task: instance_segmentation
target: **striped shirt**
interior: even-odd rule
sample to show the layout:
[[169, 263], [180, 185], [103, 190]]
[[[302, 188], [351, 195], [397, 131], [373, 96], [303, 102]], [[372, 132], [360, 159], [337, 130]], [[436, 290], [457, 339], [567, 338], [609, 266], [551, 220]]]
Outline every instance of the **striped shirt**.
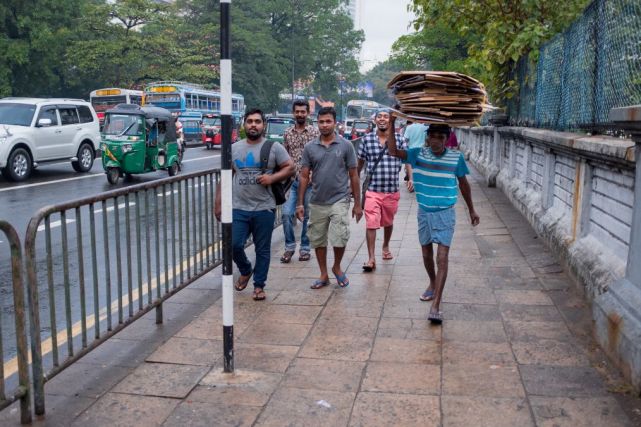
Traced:
[[[382, 151], [386, 149], [386, 145], [381, 145], [378, 137], [376, 131], [364, 135], [358, 147], [358, 158], [367, 162], [367, 174], [372, 176], [367, 191], [386, 193], [395, 193], [399, 191], [399, 173], [403, 164], [399, 158], [390, 156], [386, 151], [372, 174], [372, 169]], [[407, 145], [404, 138], [397, 132], [395, 135], [398, 149], [407, 149]]]
[[413, 169], [413, 178], [418, 206], [426, 211], [439, 211], [454, 206], [458, 196], [458, 178], [470, 173], [463, 156], [460, 152], [447, 149], [441, 156], [434, 155], [429, 147], [413, 148], [407, 151], [407, 158], [405, 162], [411, 165]]

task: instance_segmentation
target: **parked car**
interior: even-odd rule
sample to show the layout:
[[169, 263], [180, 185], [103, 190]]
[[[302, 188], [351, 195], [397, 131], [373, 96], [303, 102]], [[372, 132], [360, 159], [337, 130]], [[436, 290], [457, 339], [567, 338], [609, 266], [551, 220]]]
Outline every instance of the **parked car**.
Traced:
[[353, 123], [350, 138], [352, 141], [360, 138], [372, 131], [371, 122], [364, 120], [355, 120]]
[[100, 132], [98, 118], [90, 103], [79, 99], [2, 98], [0, 102], [0, 169], [7, 180], [23, 181], [29, 178], [34, 168], [43, 163], [70, 160], [73, 168], [78, 172], [87, 172], [91, 169], [100, 145]]
[[295, 125], [295, 119], [288, 117], [283, 117], [274, 116], [267, 118], [266, 134], [266, 138], [282, 143], [284, 142], [284, 134], [286, 129]]

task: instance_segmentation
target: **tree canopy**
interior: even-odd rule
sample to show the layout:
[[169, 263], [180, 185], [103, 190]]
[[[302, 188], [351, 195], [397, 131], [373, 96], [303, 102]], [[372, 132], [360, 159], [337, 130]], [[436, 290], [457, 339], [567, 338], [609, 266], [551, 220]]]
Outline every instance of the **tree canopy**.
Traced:
[[[5, 0], [0, 5], [0, 96], [63, 96], [86, 97], [91, 90], [101, 87], [137, 87], [149, 81], [175, 79], [215, 86], [219, 80], [219, 2], [215, 0], [178, 0], [169, 4], [152, 0]], [[352, 85], [359, 81], [357, 54], [364, 37], [362, 31], [355, 31], [344, 7], [345, 0], [235, 0], [232, 4], [232, 32], [233, 90], [246, 96], [246, 104], [267, 109], [275, 108], [279, 104], [278, 93], [291, 87], [293, 79], [309, 82], [312, 92], [337, 101], [340, 78]]]
[[476, 77], [485, 82], [494, 102], [500, 104], [513, 95], [515, 82], [510, 80], [510, 74], [519, 58], [531, 52], [535, 57], [538, 48], [548, 39], [571, 23], [587, 4], [590, 0], [524, 0], [520, 1], [506, 0], [413, 0], [410, 7], [417, 17], [415, 24], [417, 30], [435, 30], [443, 25], [450, 28], [466, 40], [468, 57], [464, 62], [465, 68], [477, 71]]

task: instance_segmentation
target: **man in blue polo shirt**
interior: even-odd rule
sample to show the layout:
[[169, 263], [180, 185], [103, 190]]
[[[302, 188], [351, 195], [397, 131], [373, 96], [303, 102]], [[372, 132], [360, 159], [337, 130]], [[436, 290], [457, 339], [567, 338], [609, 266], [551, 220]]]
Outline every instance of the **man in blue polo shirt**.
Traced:
[[[423, 301], [433, 301], [427, 319], [436, 324], [443, 323], [440, 305], [448, 269], [448, 257], [455, 226], [455, 207], [459, 188], [468, 208], [471, 222], [473, 226], [479, 225], [480, 218], [474, 209], [470, 186], [465, 175], [470, 174], [463, 156], [460, 152], [447, 149], [445, 144], [451, 132], [450, 126], [444, 124], [431, 124], [427, 133], [427, 146], [405, 150], [397, 149], [394, 132], [388, 132], [387, 144], [389, 154], [400, 158], [406, 163], [412, 166], [414, 184], [418, 206], [418, 220], [419, 236], [424, 264], [429, 277], [429, 286], [419, 298]], [[437, 243], [436, 268], [434, 262], [433, 243]], [[391, 118], [390, 129], [394, 129], [394, 117]]]

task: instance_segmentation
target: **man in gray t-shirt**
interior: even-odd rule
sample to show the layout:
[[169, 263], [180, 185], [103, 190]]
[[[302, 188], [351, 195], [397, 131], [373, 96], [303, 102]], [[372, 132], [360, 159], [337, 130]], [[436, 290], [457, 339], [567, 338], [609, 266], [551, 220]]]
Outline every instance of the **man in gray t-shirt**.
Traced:
[[[232, 234], [233, 259], [241, 274], [234, 287], [238, 291], [245, 290], [253, 273], [254, 279], [253, 300], [264, 300], [266, 296], [264, 289], [269, 268], [271, 251], [271, 239], [275, 217], [276, 204], [270, 184], [282, 181], [295, 173], [294, 165], [285, 149], [278, 143], [273, 143], [266, 166], [262, 164], [261, 149], [265, 141], [264, 134], [264, 114], [257, 108], [246, 113], [244, 123], [247, 139], [236, 142], [232, 147], [233, 187], [233, 211]], [[245, 253], [245, 243], [251, 234], [257, 256], [254, 270]], [[216, 217], [220, 220], [221, 205], [220, 186], [218, 186], [216, 196]], [[279, 171], [273, 172], [278, 164]]]
[[352, 144], [335, 134], [336, 112], [332, 107], [322, 107], [318, 113], [318, 124], [321, 137], [305, 146], [302, 158], [302, 167], [299, 177], [298, 199], [296, 211], [297, 216], [302, 222], [305, 212], [304, 195], [310, 180], [310, 171], [312, 178], [312, 191], [309, 206], [309, 222], [308, 235], [311, 245], [315, 251], [320, 270], [320, 278], [314, 282], [311, 289], [319, 289], [329, 284], [326, 258], [328, 240], [334, 251], [334, 262], [332, 271], [340, 287], [349, 286], [349, 281], [340, 265], [350, 233], [349, 222], [349, 212], [350, 194], [353, 194], [355, 202], [351, 214], [358, 222], [363, 215], [360, 203], [360, 185], [357, 169], [356, 157]]

